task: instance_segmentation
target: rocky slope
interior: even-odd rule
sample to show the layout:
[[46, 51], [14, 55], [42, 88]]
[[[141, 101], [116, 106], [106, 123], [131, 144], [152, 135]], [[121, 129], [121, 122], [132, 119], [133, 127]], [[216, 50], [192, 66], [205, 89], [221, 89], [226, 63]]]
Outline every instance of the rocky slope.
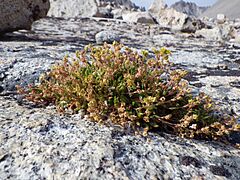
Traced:
[[240, 18], [240, 13], [239, 9], [240, 5], [240, 1], [238, 0], [230, 0], [232, 1], [226, 0], [218, 0], [214, 5], [202, 14], [203, 18], [205, 16], [213, 18], [216, 18], [217, 16], [217, 14], [225, 14], [228, 18], [232, 19], [236, 18]]
[[[185, 140], [174, 136], [152, 133], [147, 139], [136, 136], [116, 126], [107, 127], [90, 122], [87, 116], [82, 112], [76, 115], [59, 115], [53, 107], [39, 107], [25, 101], [15, 93], [15, 84], [25, 85], [37, 82], [40, 74], [48, 70], [66, 54], [72, 56], [75, 51], [90, 43], [101, 43], [106, 40], [110, 42], [119, 39], [122, 43], [138, 50], [164, 46], [172, 50], [171, 60], [178, 66], [190, 71], [188, 78], [193, 86], [193, 94], [201, 90], [212, 96], [221, 108], [227, 112], [240, 115], [240, 61], [240, 44], [224, 43], [213, 41], [209, 41], [189, 35], [178, 33], [172, 33], [169, 29], [154, 25], [150, 26], [136, 23], [128, 23], [120, 20], [88, 18], [63, 19], [57, 18], [46, 18], [34, 23], [32, 31], [22, 31], [7, 34], [0, 39], [0, 51], [1, 55], [0, 66], [0, 179], [83, 179], [87, 178], [94, 179], [215, 179], [231, 179], [236, 180], [240, 179], [239, 173], [240, 163], [240, 151], [230, 146], [206, 141]], [[240, 142], [238, 135], [231, 140]]]
[[55, 17], [63, 17], [67, 18], [72, 17], [103, 17], [112, 18], [117, 14], [121, 14], [123, 10], [124, 11], [140, 10], [141, 9], [129, 0], [50, 0], [51, 6], [51, 7], [48, 13], [48, 16]]
[[179, 31], [191, 33], [196, 31], [197, 30], [205, 27], [205, 24], [201, 22], [202, 21], [193, 17], [188, 16], [188, 15], [181, 12], [179, 12], [172, 8], [168, 8], [164, 0], [154, 0], [152, 4], [148, 10], [148, 12], [153, 18], [160, 26], [168, 27], [175, 31]]
[[188, 15], [197, 17], [199, 16], [209, 8], [207, 7], [201, 7], [197, 6], [197, 4], [190, 2], [186, 2], [182, 0], [181, 0], [177, 2], [172, 5], [171, 4], [171, 8], [172, 8], [178, 11], [179, 12], [180, 12], [184, 13]]

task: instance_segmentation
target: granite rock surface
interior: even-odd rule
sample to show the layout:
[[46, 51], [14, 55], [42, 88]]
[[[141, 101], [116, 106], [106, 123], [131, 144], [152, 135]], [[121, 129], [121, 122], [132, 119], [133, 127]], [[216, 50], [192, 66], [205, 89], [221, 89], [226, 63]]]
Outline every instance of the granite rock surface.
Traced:
[[2, 32], [3, 33], [7, 32], [21, 29], [25, 29], [30, 30], [33, 22], [41, 18], [46, 17], [48, 11], [50, 6], [49, 0], [1, 0], [0, 3], [0, 36]]
[[230, 146], [214, 142], [180, 139], [182, 138], [164, 134], [151, 133], [148, 138], [136, 136], [127, 131], [123, 131], [119, 126], [103, 126], [91, 122], [84, 112], [74, 115], [62, 115], [57, 113], [54, 106], [40, 107], [25, 101], [21, 96], [16, 93], [15, 84], [24, 86], [30, 83], [38, 83], [40, 74], [49, 70], [52, 65], [60, 61], [65, 55], [74, 56], [75, 51], [81, 49], [89, 43], [96, 44], [97, 34], [101, 33], [103, 38], [109, 39], [109, 36], [100, 32], [114, 32], [122, 43], [136, 50], [158, 48], [164, 46], [172, 51], [171, 61], [179, 67], [189, 71], [187, 78], [195, 93], [202, 91], [212, 96], [220, 108], [229, 114], [236, 116], [240, 114], [240, 45], [235, 42], [219, 42], [197, 37], [191, 34], [177, 33], [173, 32], [168, 28], [157, 25], [148, 25], [125, 22], [121, 20], [98, 18], [76, 18], [72, 19], [56, 18], [44, 18], [34, 23], [31, 31], [20, 31], [6, 34], [0, 38], [0, 51], [1, 55], [0, 62], [0, 179], [82, 179], [86, 178], [95, 179], [202, 179], [231, 179], [236, 180], [240, 179], [239, 173], [240, 163], [240, 151]]

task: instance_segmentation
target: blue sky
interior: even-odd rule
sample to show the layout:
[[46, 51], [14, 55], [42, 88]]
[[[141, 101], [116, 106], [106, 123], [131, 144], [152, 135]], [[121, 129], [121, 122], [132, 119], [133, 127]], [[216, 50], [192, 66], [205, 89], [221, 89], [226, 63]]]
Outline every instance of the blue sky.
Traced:
[[[218, 0], [184, 0], [190, 2], [194, 2], [200, 6], [208, 6], [213, 4]], [[140, 6], [143, 6], [147, 8], [150, 6], [153, 1], [154, 0], [133, 0], [131, 1]], [[180, 1], [178, 0], [165, 0], [165, 2], [169, 5], [173, 4], [175, 2]]]

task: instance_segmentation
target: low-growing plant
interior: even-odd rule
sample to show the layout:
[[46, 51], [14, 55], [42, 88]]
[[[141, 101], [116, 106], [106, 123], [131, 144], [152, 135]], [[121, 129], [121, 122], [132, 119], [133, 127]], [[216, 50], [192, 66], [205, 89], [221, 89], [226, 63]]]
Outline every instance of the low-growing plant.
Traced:
[[105, 44], [102, 46], [86, 46], [84, 50], [76, 52], [76, 58], [65, 57], [63, 61], [52, 68], [52, 70], [41, 77], [41, 82], [39, 85], [31, 86], [27, 89], [19, 88], [20, 92], [26, 95], [27, 99], [36, 103], [47, 104], [53, 103], [62, 111], [71, 108], [75, 113], [82, 109], [86, 110], [94, 121], [105, 123], [109, 122], [123, 126], [132, 127], [136, 132], [140, 132], [145, 136], [149, 130], [162, 131], [189, 138], [221, 139], [231, 131], [239, 131], [239, 127], [233, 117], [219, 119], [214, 116], [215, 109], [212, 100], [206, 95], [201, 93], [197, 96], [193, 96], [186, 80], [183, 79], [188, 72], [176, 68], [169, 60], [170, 51], [164, 48], [157, 50], [152, 50], [155, 56], [150, 57], [149, 52], [144, 50], [140, 52], [135, 51], [116, 42], [111, 45]]

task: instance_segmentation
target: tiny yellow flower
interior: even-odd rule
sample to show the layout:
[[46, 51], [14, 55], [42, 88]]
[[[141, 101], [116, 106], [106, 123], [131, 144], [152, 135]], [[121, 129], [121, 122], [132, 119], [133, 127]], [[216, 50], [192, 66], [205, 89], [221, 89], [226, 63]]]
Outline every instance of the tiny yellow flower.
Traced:
[[194, 114], [193, 117], [194, 120], [198, 119], [198, 115]]

